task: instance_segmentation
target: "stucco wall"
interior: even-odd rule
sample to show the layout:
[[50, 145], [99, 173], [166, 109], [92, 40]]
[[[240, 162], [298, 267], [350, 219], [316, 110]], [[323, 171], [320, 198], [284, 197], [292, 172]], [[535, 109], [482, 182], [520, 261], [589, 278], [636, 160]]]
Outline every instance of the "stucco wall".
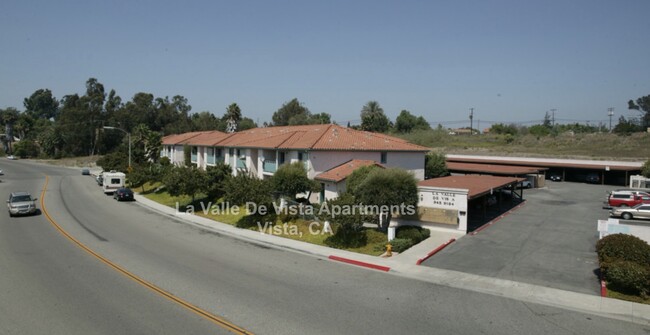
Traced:
[[[467, 198], [469, 190], [461, 189], [423, 187], [418, 187], [418, 195], [419, 199], [418, 206], [419, 219], [423, 221], [434, 222], [448, 224], [457, 224], [457, 229], [463, 231], [467, 232], [468, 202]], [[453, 215], [456, 215], [456, 220], [454, 220]]]
[[[309, 172], [309, 177], [314, 179], [314, 176], [353, 159], [369, 160], [373, 160], [380, 163], [381, 157], [381, 152], [361, 151], [310, 151], [309, 156], [310, 164], [311, 168]], [[418, 180], [424, 180], [424, 152], [389, 152], [387, 154], [387, 160], [385, 164], [387, 167], [402, 168], [406, 170], [411, 171]]]

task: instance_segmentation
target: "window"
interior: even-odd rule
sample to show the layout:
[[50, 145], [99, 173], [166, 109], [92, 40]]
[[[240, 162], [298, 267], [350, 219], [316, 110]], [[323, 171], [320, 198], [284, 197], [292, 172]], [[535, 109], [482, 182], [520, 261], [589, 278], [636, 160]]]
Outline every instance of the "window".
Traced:
[[382, 164], [386, 164], [387, 162], [387, 152], [381, 152], [380, 155], [380, 163]]
[[298, 159], [299, 161], [303, 161], [303, 152], [299, 152], [298, 155]]
[[191, 162], [197, 162], [197, 160], [198, 148], [195, 146], [191, 148]]
[[215, 157], [221, 157], [222, 155], [222, 149], [214, 149], [215, 151]]
[[229, 148], [229, 155], [232, 156], [234, 155], [234, 149], [233, 148]]
[[285, 163], [285, 152], [279, 152], [278, 157], [278, 161], [279, 165], [281, 165]]

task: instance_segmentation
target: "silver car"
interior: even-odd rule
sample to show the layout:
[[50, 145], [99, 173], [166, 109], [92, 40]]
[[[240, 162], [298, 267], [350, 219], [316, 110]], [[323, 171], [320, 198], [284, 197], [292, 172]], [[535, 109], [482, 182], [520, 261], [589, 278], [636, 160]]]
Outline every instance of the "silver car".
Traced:
[[630, 208], [623, 207], [614, 209], [610, 211], [610, 216], [615, 217], [620, 217], [626, 220], [633, 219], [650, 219], [650, 204], [640, 204]]
[[35, 202], [37, 199], [32, 197], [29, 193], [25, 192], [12, 192], [8, 201], [7, 202], [8, 210], [10, 217], [17, 215], [27, 215], [36, 213], [36, 207]]

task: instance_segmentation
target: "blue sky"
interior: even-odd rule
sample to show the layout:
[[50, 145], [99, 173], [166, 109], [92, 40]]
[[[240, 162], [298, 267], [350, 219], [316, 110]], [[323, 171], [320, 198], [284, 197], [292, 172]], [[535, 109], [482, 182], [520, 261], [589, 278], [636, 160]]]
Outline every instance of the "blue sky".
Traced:
[[[245, 115], [261, 122], [270, 120], [272, 113], [295, 96], [314, 113], [327, 112], [340, 124], [358, 120], [361, 108], [368, 100], [377, 100], [392, 120], [403, 108], [432, 122], [468, 120], [469, 108], [474, 107], [475, 121], [522, 122], [542, 119], [546, 111], [555, 107], [557, 120], [606, 121], [608, 107], [615, 107], [615, 117], [639, 115], [627, 109], [627, 101], [650, 94], [649, 0], [576, 1], [170, 1], [1, 1], [0, 6], [0, 108], [13, 106], [23, 110], [22, 100], [39, 88], [50, 88], [57, 98], [73, 93], [83, 93], [85, 81], [94, 76], [108, 89], [114, 88], [125, 102], [138, 92], [148, 92], [158, 96], [182, 95], [189, 99], [193, 112], [210, 111], [220, 116], [231, 102], [238, 102]], [[449, 127], [461, 127], [463, 123], [449, 123]]]

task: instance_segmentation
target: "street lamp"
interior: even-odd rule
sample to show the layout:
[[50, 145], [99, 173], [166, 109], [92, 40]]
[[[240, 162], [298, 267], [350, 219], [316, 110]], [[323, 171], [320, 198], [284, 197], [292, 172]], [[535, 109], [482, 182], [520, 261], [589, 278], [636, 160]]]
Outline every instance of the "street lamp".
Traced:
[[131, 167], [131, 134], [125, 130], [120, 128], [109, 126], [103, 126], [103, 129], [112, 130], [119, 130], [123, 132], [128, 135], [129, 149], [128, 167], [129, 173], [132, 168]]

